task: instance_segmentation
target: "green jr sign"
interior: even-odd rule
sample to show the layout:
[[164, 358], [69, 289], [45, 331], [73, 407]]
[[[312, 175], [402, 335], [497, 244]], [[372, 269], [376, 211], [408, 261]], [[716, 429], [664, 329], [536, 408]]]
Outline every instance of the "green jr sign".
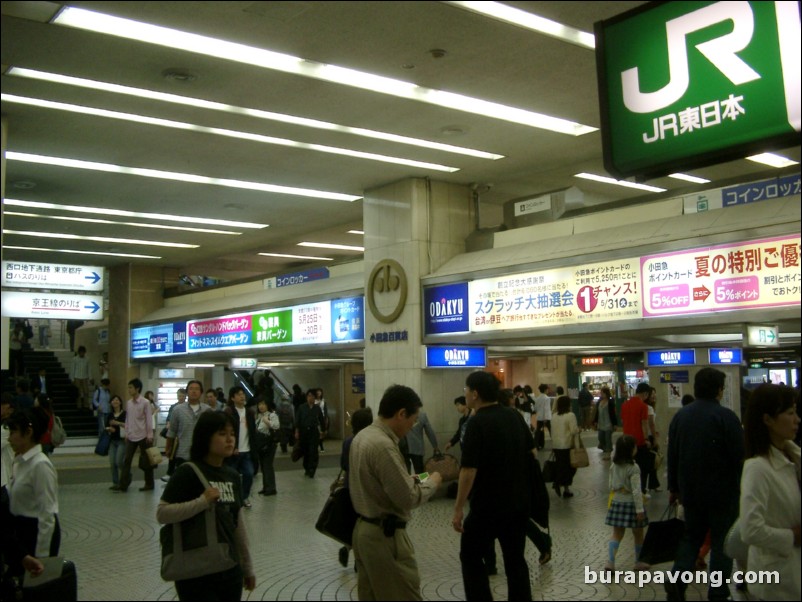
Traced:
[[713, 2], [677, 1], [655, 2], [595, 25], [596, 49], [605, 167], [613, 176], [648, 178], [747, 156], [752, 153], [800, 144], [800, 11], [798, 2], [761, 2], [729, 1]]

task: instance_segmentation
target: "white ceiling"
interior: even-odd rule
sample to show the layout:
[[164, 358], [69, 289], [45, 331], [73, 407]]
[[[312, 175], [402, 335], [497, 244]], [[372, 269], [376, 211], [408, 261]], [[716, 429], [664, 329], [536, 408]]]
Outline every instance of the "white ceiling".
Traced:
[[[594, 203], [630, 200], [645, 193], [579, 180], [572, 176], [581, 171], [604, 174], [600, 132], [574, 137], [322, 81], [47, 23], [60, 6], [44, 2], [2, 2], [2, 72], [13, 66], [177, 94], [236, 106], [282, 113], [504, 154], [505, 158], [495, 161], [211, 110], [3, 75], [2, 93], [87, 106], [448, 165], [460, 169], [451, 173], [188, 131], [4, 102], [1, 109], [7, 120], [7, 150], [126, 166], [315, 189], [361, 196], [365, 190], [404, 178], [423, 177], [465, 184], [493, 184], [481, 197], [485, 216], [500, 221], [500, 206], [508, 200], [571, 186], [579, 186]], [[74, 2], [70, 5], [298, 56], [309, 60], [351, 68], [563, 118], [594, 127], [600, 127], [594, 52], [439, 2], [184, 2]], [[158, 255], [161, 259], [133, 261], [178, 268], [181, 272], [229, 280], [290, 271], [309, 262], [260, 257], [257, 252], [326, 256], [339, 260], [358, 257], [359, 253], [298, 248], [302, 240], [359, 245], [363, 239], [346, 231], [362, 227], [362, 201], [347, 202], [9, 161], [5, 165], [5, 198], [98, 208], [94, 217], [118, 222], [169, 223], [104, 215], [110, 209], [188, 216], [184, 225], [194, 226], [193, 216], [270, 224], [262, 231], [234, 228], [241, 236], [143, 228], [119, 223], [89, 223], [8, 215], [8, 211], [82, 217], [63, 210], [5, 208], [4, 230], [106, 237], [200, 245], [192, 249], [4, 234], [3, 259], [113, 266], [133, 260], [123, 258], [8, 249], [13, 246]], [[508, 2], [517, 7], [592, 33], [594, 23], [638, 6], [642, 2]], [[762, 176], [768, 168], [742, 160], [693, 171], [714, 182]], [[672, 191], [688, 190], [687, 183], [663, 178], [648, 182]], [[194, 81], [178, 81], [162, 76], [169, 69], [182, 69], [194, 75]], [[799, 148], [779, 150], [798, 162]], [[430, 50], [443, 49], [446, 55], [436, 59]]]

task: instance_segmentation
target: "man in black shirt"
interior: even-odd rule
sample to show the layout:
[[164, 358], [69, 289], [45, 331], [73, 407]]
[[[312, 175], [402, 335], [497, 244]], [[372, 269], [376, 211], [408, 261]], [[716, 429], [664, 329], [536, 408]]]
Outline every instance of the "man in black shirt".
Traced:
[[[508, 585], [508, 600], [532, 600], [528, 567], [524, 555], [526, 526], [529, 514], [529, 500], [528, 455], [534, 447], [534, 441], [531, 433], [515, 410], [498, 405], [499, 383], [492, 374], [480, 371], [468, 375], [465, 390], [467, 405], [476, 412], [467, 424], [462, 445], [462, 466], [459, 479], [459, 486], [452, 525], [456, 531], [462, 533], [460, 555], [466, 600], [492, 600], [492, 595], [482, 557], [498, 538], [502, 549]], [[470, 496], [470, 514], [463, 522], [464, 504]]]
[[325, 429], [324, 417], [320, 407], [315, 404], [316, 396], [316, 389], [310, 389], [307, 393], [307, 403], [297, 407], [295, 425], [296, 423], [295, 440], [299, 441], [303, 452], [303, 464], [306, 477], [313, 478], [319, 462], [319, 453], [318, 446], [320, 439], [320, 433]]

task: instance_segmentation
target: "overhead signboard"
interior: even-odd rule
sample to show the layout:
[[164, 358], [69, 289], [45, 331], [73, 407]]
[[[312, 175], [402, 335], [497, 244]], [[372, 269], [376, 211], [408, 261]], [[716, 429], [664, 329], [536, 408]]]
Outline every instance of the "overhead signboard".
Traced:
[[139, 359], [176, 355], [186, 353], [186, 321], [131, 328], [131, 359]]
[[746, 345], [749, 347], [775, 347], [779, 346], [779, 329], [778, 325], [747, 325], [746, 330]]
[[39, 292], [28, 292], [4, 291], [2, 295], [2, 315], [7, 317], [78, 320], [90, 321], [103, 319], [103, 297], [99, 295], [87, 295]]
[[331, 301], [331, 341], [334, 343], [341, 343], [364, 340], [365, 336], [364, 313], [364, 297], [355, 297], [335, 300]]
[[468, 283], [458, 283], [424, 288], [424, 331], [426, 335], [439, 334], [468, 333], [470, 329], [468, 313], [469, 299]]
[[641, 264], [644, 317], [679, 315], [739, 309], [753, 309], [784, 306], [799, 305], [802, 280], [800, 273], [800, 235], [693, 249], [685, 251], [641, 257]]
[[732, 348], [734, 349], [708, 349], [709, 363], [712, 365], [740, 365], [742, 362], [742, 349]]
[[29, 288], [57, 290], [90, 291], [103, 291], [105, 283], [103, 277], [104, 271], [103, 267], [59, 264], [49, 264], [13, 261], [2, 261], [2, 287]]
[[773, 147], [796, 146], [800, 140], [800, 15], [798, 2], [653, 2], [595, 25], [596, 53], [605, 169], [617, 177], [637, 176], [644, 179], [742, 157]]
[[696, 361], [695, 350], [691, 349], [670, 349], [672, 350], [647, 351], [647, 366], [651, 367], [695, 365]]
[[485, 347], [466, 346], [425, 346], [425, 364], [426, 368], [470, 368], [482, 369], [486, 367], [487, 363], [487, 355]]
[[612, 261], [478, 280], [469, 283], [469, 311], [471, 332], [597, 323], [642, 317], [640, 311], [639, 258], [629, 258]]

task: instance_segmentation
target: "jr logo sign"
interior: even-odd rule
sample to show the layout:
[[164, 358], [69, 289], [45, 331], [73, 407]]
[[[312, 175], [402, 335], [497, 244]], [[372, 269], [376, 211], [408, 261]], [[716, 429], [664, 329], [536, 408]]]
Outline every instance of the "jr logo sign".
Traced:
[[738, 85], [761, 78], [759, 74], [735, 54], [744, 49], [751, 42], [754, 31], [754, 16], [748, 3], [739, 1], [724, 1], [713, 4], [667, 22], [666, 29], [668, 56], [669, 82], [656, 92], [645, 93], [640, 90], [638, 66], [622, 72], [623, 97], [626, 108], [636, 113], [648, 113], [666, 108], [682, 98], [688, 89], [690, 82], [687, 39], [690, 34], [721, 22], [731, 21], [733, 26], [731, 32], [708, 41], [696, 44], [695, 48], [703, 55], [733, 84]]
[[800, 139], [800, 58], [801, 52], [800, 2], [720, 1], [652, 2], [610, 20], [597, 23], [595, 29], [605, 166], [616, 177], [636, 176], [645, 179], [743, 157], [762, 149], [799, 145]]

